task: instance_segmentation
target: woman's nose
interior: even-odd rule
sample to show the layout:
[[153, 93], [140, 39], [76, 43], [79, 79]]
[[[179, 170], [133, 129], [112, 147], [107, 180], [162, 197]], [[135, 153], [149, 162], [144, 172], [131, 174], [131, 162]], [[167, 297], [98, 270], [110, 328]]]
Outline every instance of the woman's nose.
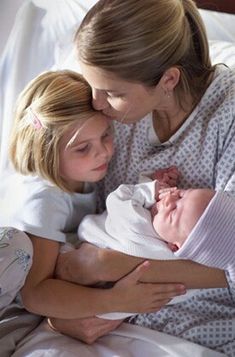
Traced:
[[107, 97], [105, 93], [101, 91], [92, 89], [92, 105], [95, 110], [102, 110], [106, 108], [108, 106]]

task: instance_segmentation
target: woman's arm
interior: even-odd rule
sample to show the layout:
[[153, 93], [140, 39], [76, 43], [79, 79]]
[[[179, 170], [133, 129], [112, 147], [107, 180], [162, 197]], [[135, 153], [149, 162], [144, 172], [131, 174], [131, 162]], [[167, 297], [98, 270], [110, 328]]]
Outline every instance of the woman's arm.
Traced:
[[94, 343], [98, 338], [103, 336], [116, 329], [124, 320], [112, 320], [102, 319], [95, 317], [90, 318], [78, 319], [56, 319], [54, 318], [49, 320], [49, 325], [52, 329], [69, 336], [82, 341], [88, 344]]
[[[48, 239], [31, 236], [34, 250], [33, 262], [32, 267], [28, 275], [24, 286], [21, 291], [23, 302], [26, 308], [30, 311], [37, 314], [58, 318], [71, 319], [82, 318], [115, 311], [130, 312], [147, 312], [156, 311], [173, 297], [184, 293], [184, 288], [171, 284], [167, 284], [163, 287], [152, 284], [139, 283], [140, 278], [148, 267], [146, 263], [139, 266], [124, 278], [119, 281], [110, 289], [96, 289], [79, 285], [66, 281], [54, 278], [54, 272], [59, 250], [59, 243]], [[86, 275], [86, 271], [82, 272]]]
[[[61, 278], [70, 281], [85, 284], [92, 284], [104, 281], [116, 281], [130, 272], [144, 260], [140, 258], [129, 256], [119, 252], [107, 249], [101, 249], [87, 243], [83, 243], [79, 249], [66, 253], [60, 255], [58, 261], [56, 274]], [[150, 268], [141, 276], [141, 281], [156, 283], [162, 283], [161, 285], [168, 283], [179, 283], [183, 284], [188, 288], [203, 288], [226, 287], [227, 283], [224, 272], [221, 270], [207, 267], [191, 261], [183, 260], [166, 260], [164, 261], [150, 260]]]

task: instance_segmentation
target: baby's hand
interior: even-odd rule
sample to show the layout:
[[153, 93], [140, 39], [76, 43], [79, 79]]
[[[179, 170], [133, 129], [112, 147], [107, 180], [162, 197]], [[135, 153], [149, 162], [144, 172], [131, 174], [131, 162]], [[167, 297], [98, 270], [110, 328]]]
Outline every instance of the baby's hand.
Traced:
[[159, 189], [164, 188], [176, 186], [179, 178], [180, 177], [180, 173], [177, 168], [176, 166], [170, 166], [172, 167], [156, 170], [151, 176], [151, 177], [153, 180], [157, 180], [159, 184]]
[[165, 196], [169, 194], [174, 195], [177, 197], [180, 197], [181, 193], [181, 190], [177, 189], [179, 188], [175, 186], [176, 187], [171, 187], [159, 189], [158, 194], [158, 198], [157, 196], [158, 200], [159, 200], [163, 199]]

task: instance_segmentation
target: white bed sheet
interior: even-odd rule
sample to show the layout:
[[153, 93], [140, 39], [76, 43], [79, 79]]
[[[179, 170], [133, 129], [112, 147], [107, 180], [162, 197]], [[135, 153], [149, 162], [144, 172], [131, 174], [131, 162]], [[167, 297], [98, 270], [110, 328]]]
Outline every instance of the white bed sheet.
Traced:
[[[1, 84], [0, 99], [0, 172], [2, 176], [10, 171], [7, 158], [7, 145], [15, 100], [18, 94], [29, 80], [39, 73], [52, 67], [57, 68], [65, 67], [78, 69], [72, 50], [72, 39], [75, 30], [88, 9], [94, 4], [97, 0], [26, 0], [19, 12], [15, 24], [8, 41], [0, 63], [0, 80]], [[95, 345], [89, 346], [50, 330], [50, 328], [43, 322], [37, 329], [21, 342], [18, 349], [12, 357], [23, 357], [54, 356], [58, 357], [77, 356], [86, 357], [90, 356], [115, 357], [142, 356], [163, 356], [185, 357], [190, 355], [198, 357], [218, 357], [224, 355], [175, 337], [140, 327], [124, 324], [113, 333], [100, 339]], [[215, 42], [211, 43], [213, 62], [225, 62], [230, 65], [235, 65], [235, 32], [234, 23], [235, 15], [219, 14], [201, 10], [205, 22], [209, 38]]]
[[19, 346], [18, 350], [11, 357], [66, 357], [70, 356], [85, 357], [144, 357], [187, 357], [190, 355], [196, 357], [221, 357], [226, 355], [208, 349], [190, 342], [162, 333], [145, 328], [124, 323], [114, 332], [101, 338], [94, 345], [88, 345], [57, 333], [51, 330], [44, 321], [35, 331], [26, 337]]

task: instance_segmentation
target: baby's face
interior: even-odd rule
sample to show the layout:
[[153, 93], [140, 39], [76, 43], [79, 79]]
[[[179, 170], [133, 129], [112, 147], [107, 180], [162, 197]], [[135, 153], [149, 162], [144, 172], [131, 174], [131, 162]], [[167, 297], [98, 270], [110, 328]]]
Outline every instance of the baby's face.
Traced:
[[182, 245], [201, 216], [214, 194], [213, 190], [207, 189], [190, 189], [186, 190], [176, 190], [176, 191], [167, 193], [164, 197], [157, 202], [156, 207], [156, 213], [153, 219], [153, 227], [163, 240], [176, 245], [178, 248]]

